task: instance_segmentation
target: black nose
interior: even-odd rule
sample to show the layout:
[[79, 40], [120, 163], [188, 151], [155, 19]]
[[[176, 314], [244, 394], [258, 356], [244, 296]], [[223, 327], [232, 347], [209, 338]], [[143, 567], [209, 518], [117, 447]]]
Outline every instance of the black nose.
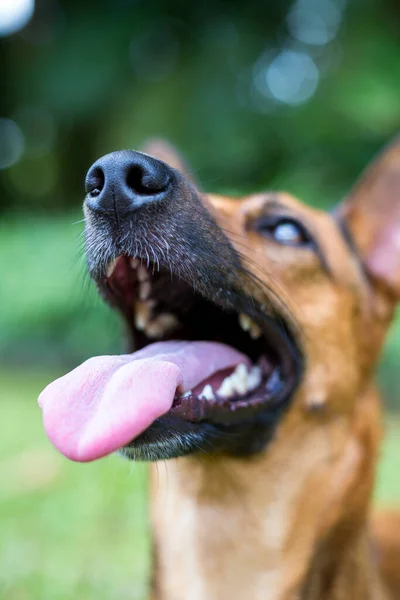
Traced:
[[107, 154], [95, 162], [87, 173], [85, 185], [87, 194], [86, 203], [94, 210], [100, 210], [123, 216], [141, 207], [146, 204], [160, 202], [167, 196], [173, 177], [173, 171], [164, 163], [150, 156], [130, 150], [124, 150]]

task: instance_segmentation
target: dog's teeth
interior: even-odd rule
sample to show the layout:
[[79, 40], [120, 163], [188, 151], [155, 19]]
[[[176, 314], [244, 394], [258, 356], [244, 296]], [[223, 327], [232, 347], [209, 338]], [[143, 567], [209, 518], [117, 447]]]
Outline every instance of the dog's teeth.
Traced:
[[247, 391], [247, 367], [243, 364], [239, 364], [231, 375], [225, 378], [222, 383], [220, 387], [217, 391], [217, 395], [228, 398], [236, 394], [244, 395]]
[[151, 289], [151, 284], [149, 280], [142, 282], [139, 289], [139, 296], [140, 300], [144, 301], [148, 299], [150, 295]]
[[247, 367], [243, 364], [239, 364], [235, 370], [234, 375], [235, 376], [234, 381], [234, 386], [236, 391], [240, 394], [245, 394], [247, 391], [247, 374], [248, 376]]
[[146, 327], [146, 335], [151, 338], [156, 339], [162, 337], [174, 329], [179, 325], [179, 321], [173, 314], [169, 313], [163, 313], [154, 318]]
[[232, 380], [233, 374], [224, 379], [221, 385], [217, 391], [217, 395], [222, 397], [227, 398], [231, 397], [234, 393], [233, 385]]
[[250, 329], [252, 322], [250, 318], [245, 314], [244, 313], [240, 313], [239, 316], [239, 323], [241, 327], [244, 331], [248, 331]]
[[199, 395], [199, 397], [208, 400], [213, 400], [216, 398], [215, 397], [212, 386], [209, 384], [207, 384]]
[[239, 313], [239, 324], [243, 330], [249, 332], [252, 339], [256, 339], [261, 336], [261, 330], [259, 326], [247, 315], [243, 313]]
[[216, 393], [219, 397], [229, 398], [235, 395], [243, 395], [257, 388], [260, 384], [262, 380], [262, 373], [260, 367], [256, 366], [252, 367], [249, 372], [245, 364], [239, 364], [231, 375], [225, 378]]
[[116, 258], [115, 258], [108, 263], [106, 270], [106, 274], [108, 278], [112, 275], [115, 269], [116, 264], [117, 264], [119, 256]]
[[152, 306], [149, 302], [135, 302], [134, 313], [135, 327], [140, 331], [144, 331], [150, 319]]
[[143, 265], [140, 265], [137, 270], [138, 281], [143, 282], [149, 279], [148, 271], [146, 269]]
[[258, 339], [261, 335], [262, 332], [259, 326], [253, 322], [252, 322], [249, 333], [252, 339]]
[[234, 392], [233, 391], [231, 382], [229, 377], [228, 377], [223, 380], [223, 381], [221, 385], [217, 391], [217, 395], [224, 398], [228, 398], [232, 396]]
[[253, 366], [250, 372], [247, 379], [249, 392], [257, 388], [260, 384], [262, 380], [262, 375], [261, 368], [257, 366]]
[[138, 268], [140, 264], [140, 260], [137, 258], [133, 258], [133, 257], [129, 259], [130, 265], [132, 269], [136, 269]]
[[186, 398], [192, 395], [193, 391], [192, 393], [192, 390], [189, 390], [187, 391], [180, 397], [185, 398]]

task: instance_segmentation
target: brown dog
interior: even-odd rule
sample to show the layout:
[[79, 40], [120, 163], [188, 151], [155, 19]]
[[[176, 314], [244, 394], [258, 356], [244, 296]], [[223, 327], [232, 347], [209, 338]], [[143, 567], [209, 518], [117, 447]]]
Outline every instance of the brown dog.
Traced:
[[379, 397], [374, 384], [375, 369], [400, 291], [400, 145], [398, 141], [380, 156], [345, 201], [331, 214], [312, 209], [285, 193], [263, 193], [240, 199], [200, 194], [190, 181], [179, 158], [163, 143], [153, 143], [146, 154], [126, 151], [104, 156], [88, 172], [85, 207], [88, 265], [102, 295], [124, 316], [132, 342], [142, 350], [130, 356], [94, 358], [49, 387], [40, 397], [47, 433], [58, 448], [73, 460], [92, 460], [119, 448], [128, 458], [157, 460], [179, 456], [153, 475], [152, 513], [154, 548], [153, 598], [159, 600], [379, 600], [400, 597], [400, 518], [387, 514], [375, 520], [376, 537], [371, 530], [370, 506], [381, 433]]

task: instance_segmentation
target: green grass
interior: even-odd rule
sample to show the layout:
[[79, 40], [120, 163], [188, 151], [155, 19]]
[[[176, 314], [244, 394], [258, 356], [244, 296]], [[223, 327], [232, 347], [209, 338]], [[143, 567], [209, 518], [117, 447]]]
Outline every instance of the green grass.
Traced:
[[[38, 374], [33, 372], [17, 370], [0, 374], [1, 387], [0, 454], [0, 598], [10, 600], [144, 600], [149, 562], [149, 545], [146, 503], [146, 468], [142, 465], [133, 465], [114, 457], [86, 465], [80, 465], [67, 461], [55, 452], [43, 433], [40, 412], [34, 400], [44, 385], [55, 377], [55, 372]], [[394, 420], [388, 427], [388, 433], [383, 451], [376, 496], [377, 502], [387, 504], [400, 504], [400, 479], [398, 475], [398, 458], [400, 454], [400, 424]]]
[[38, 376], [23, 372], [11, 372], [1, 377], [0, 466], [0, 598], [10, 600], [123, 600], [144, 599], [149, 555], [146, 500], [146, 474], [144, 465], [133, 465], [114, 456], [90, 465], [77, 465], [63, 458], [54, 451], [44, 436], [40, 414], [35, 399], [45, 384], [54, 378], [54, 374]]
[[400, 447], [400, 421], [399, 417], [391, 417], [390, 414], [387, 418], [386, 432], [381, 452], [381, 461], [377, 476], [375, 497], [377, 504], [391, 506], [398, 506], [400, 511], [400, 482], [399, 471]]

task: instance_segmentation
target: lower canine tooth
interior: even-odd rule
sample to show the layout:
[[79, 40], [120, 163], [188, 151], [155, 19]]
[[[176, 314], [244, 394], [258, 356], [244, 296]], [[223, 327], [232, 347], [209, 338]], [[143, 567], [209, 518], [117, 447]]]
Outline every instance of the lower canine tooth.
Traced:
[[178, 319], [173, 314], [167, 313], [163, 313], [154, 318], [146, 327], [146, 333], [148, 337], [153, 338], [160, 338], [164, 335], [177, 327], [179, 323]]

